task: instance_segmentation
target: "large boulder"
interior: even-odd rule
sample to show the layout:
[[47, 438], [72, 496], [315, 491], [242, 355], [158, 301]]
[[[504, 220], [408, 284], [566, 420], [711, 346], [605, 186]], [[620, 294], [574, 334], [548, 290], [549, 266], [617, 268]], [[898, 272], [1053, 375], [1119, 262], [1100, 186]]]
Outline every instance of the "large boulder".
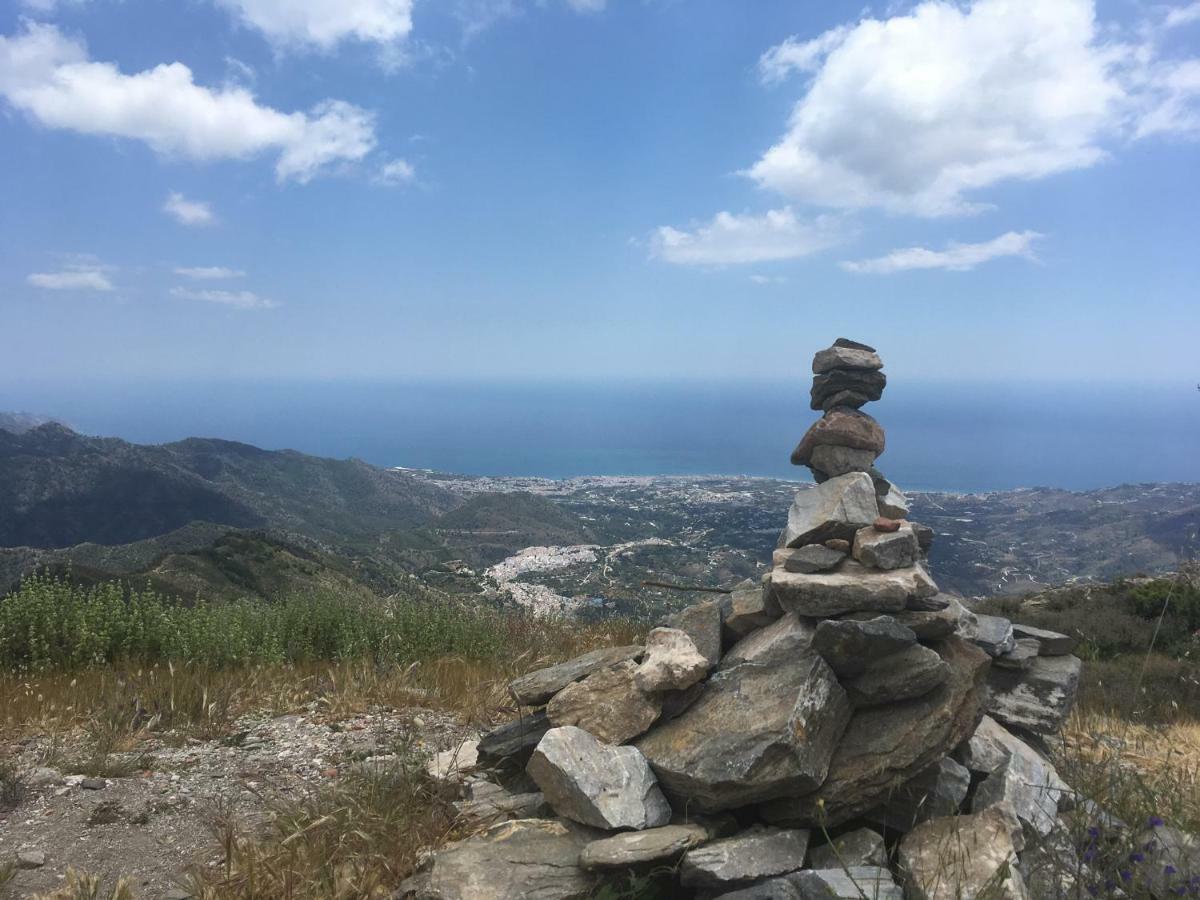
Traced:
[[972, 810], [977, 812], [1004, 803], [1013, 810], [1022, 824], [1043, 837], [1047, 836], [1055, 827], [1058, 814], [1058, 804], [1065, 786], [1052, 766], [1046, 763], [1030, 747], [1023, 751], [1012, 751], [1003, 762], [977, 786], [972, 802]]
[[857, 410], [845, 408], [838, 408], [830, 411], [810, 427], [792, 454], [791, 462], [796, 465], [810, 465], [813, 452], [819, 446], [832, 446], [857, 449], [872, 452], [871, 461], [885, 450], [885, 431], [874, 418]]
[[920, 565], [889, 571], [867, 569], [848, 559], [832, 571], [813, 574], [802, 574], [773, 571], [770, 587], [783, 610], [814, 618], [825, 618], [858, 611], [892, 612], [904, 609], [911, 599], [937, 595], [937, 586]]
[[647, 639], [645, 655], [634, 676], [637, 687], [648, 693], [672, 690], [684, 690], [703, 678], [710, 667], [708, 660], [700, 653], [692, 639], [680, 629], [660, 628], [652, 629]]
[[886, 570], [899, 569], [914, 565], [920, 559], [920, 550], [915, 533], [911, 525], [903, 521], [899, 528], [890, 532], [881, 531], [873, 525], [859, 530], [855, 536], [852, 550], [854, 558], [866, 566]]
[[989, 679], [989, 694], [987, 712], [997, 720], [1010, 727], [1045, 735], [1055, 734], [1061, 730], [1073, 706], [1077, 691], [1082, 664], [1076, 656], [1036, 657], [1028, 668], [1022, 670], [993, 667]]
[[569, 685], [553, 698], [545, 709], [552, 726], [576, 725], [608, 743], [621, 744], [645, 732], [661, 714], [662, 700], [659, 695], [645, 693], [637, 683], [638, 665], [629, 659], [616, 665], [594, 672], [583, 680]]
[[432, 856], [428, 869], [401, 884], [397, 897], [415, 900], [582, 900], [592, 896], [596, 879], [577, 865], [581, 851], [595, 836], [587, 830], [570, 823], [548, 820], [518, 820], [493, 826], [482, 833], [444, 847]]
[[967, 898], [985, 897], [1000, 900], [1028, 900], [1028, 894], [1017, 868], [1017, 848], [1013, 839], [1013, 829], [1020, 830], [1013, 817], [1000, 806], [973, 815], [936, 818], [917, 826], [900, 843], [899, 860], [907, 878], [908, 896], [914, 900], [963, 900]]
[[623, 661], [639, 657], [644, 650], [640, 645], [598, 649], [566, 662], [529, 673], [514, 680], [509, 686], [511, 692], [520, 704], [530, 706], [540, 706], [568, 685], [585, 677], [595, 671]]
[[729, 888], [800, 870], [804, 864], [809, 835], [807, 830], [765, 828], [759, 827], [728, 838], [722, 839], [689, 851], [684, 857], [680, 867], [680, 881], [687, 887], [712, 890]]
[[571, 726], [548, 730], [528, 763], [527, 770], [558, 815], [596, 828], [641, 830], [665, 825], [670, 821], [671, 810], [643, 756], [635, 747], [604, 745], [585, 730]]
[[720, 660], [723, 646], [722, 639], [723, 601], [715, 599], [690, 606], [668, 617], [665, 622], [665, 626], [681, 630], [689, 636], [699, 651], [714, 666]]
[[668, 795], [688, 808], [704, 812], [732, 809], [774, 797], [799, 795], [815, 790], [825, 779], [828, 764], [850, 717], [850, 704], [830, 667], [812, 650], [802, 650], [786, 657], [768, 653], [761, 661], [743, 662], [721, 669], [709, 679], [700, 698], [676, 719], [661, 724], [635, 743], [649, 761]]
[[852, 704], [857, 708], [892, 703], [922, 696], [943, 683], [950, 674], [950, 667], [935, 651], [925, 646], [914, 643], [907, 648], [871, 662], [860, 675], [842, 683]]
[[908, 648], [916, 643], [916, 635], [912, 630], [900, 624], [890, 616], [878, 616], [862, 621], [851, 619], [836, 620], [829, 619], [818, 622], [811, 644], [840, 678], [853, 678], [865, 672], [871, 663], [881, 658]]
[[579, 863], [586, 870], [622, 869], [675, 860], [688, 850], [705, 842], [709, 836], [706, 828], [696, 824], [662, 826], [641, 831], [625, 832], [595, 841], [586, 846], [580, 856]]
[[866, 473], [856, 472], [829, 479], [812, 489], [798, 491], [789, 510], [787, 523], [782, 540], [783, 547], [793, 548], [837, 538], [852, 540], [858, 529], [873, 522], [878, 516], [878, 508], [873, 483]]
[[[947, 637], [955, 633], [959, 619], [957, 612], [950, 609], [931, 611], [901, 610], [886, 614], [898, 624], [911, 630], [918, 641], [933, 641]], [[877, 614], [869, 611], [846, 614], [842, 620], [864, 622], [877, 618]]]
[[973, 733], [982, 714], [988, 658], [981, 650], [958, 638], [949, 638], [934, 647], [950, 668], [950, 674], [943, 684], [922, 697], [894, 704], [857, 710], [831, 761], [825, 781], [816, 791], [801, 797], [776, 799], [759, 807], [766, 821], [805, 827], [821, 825], [834, 827], [884, 802], [889, 792], [935, 764]]

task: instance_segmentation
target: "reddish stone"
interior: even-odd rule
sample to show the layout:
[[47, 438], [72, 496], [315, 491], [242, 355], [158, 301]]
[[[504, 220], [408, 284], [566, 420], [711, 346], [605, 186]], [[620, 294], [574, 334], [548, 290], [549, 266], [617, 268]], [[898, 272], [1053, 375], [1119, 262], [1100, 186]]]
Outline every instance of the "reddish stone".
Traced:
[[791, 462], [796, 465], [809, 465], [814, 448], [823, 445], [837, 446], [869, 451], [878, 456], [885, 448], [885, 437], [883, 429], [873, 417], [856, 410], [839, 407], [830, 410], [808, 430], [792, 454]]
[[898, 531], [902, 524], [901, 520], [892, 519], [881, 516], [875, 519], [873, 526], [876, 531], [889, 533]]
[[851, 549], [851, 545], [850, 541], [844, 539], [836, 538], [825, 541], [823, 545], [830, 549], [848, 553]]

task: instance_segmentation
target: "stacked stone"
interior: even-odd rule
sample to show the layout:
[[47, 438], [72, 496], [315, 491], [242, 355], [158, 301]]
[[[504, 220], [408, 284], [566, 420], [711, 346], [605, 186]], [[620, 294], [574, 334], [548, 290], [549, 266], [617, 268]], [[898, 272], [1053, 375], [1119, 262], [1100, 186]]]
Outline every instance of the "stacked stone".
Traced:
[[[937, 900], [980, 895], [1004, 880], [1002, 896], [1024, 900], [1036, 878], [1031, 868], [1049, 846], [1061, 856], [1068, 789], [1034, 745], [1059, 731], [1070, 709], [1081, 666], [1068, 638], [969, 612], [957, 598], [940, 592], [923, 565], [923, 529], [906, 520], [907, 502], [873, 467], [885, 444], [881, 427], [858, 408], [882, 395], [882, 363], [872, 347], [841, 339], [814, 359], [813, 406], [825, 412], [799, 445], [792, 461], [811, 466], [819, 484], [797, 493], [767, 576], [740, 584], [728, 596], [686, 608], [652, 631], [645, 645], [604, 649], [518, 679], [509, 687], [525, 715], [482, 738], [476, 756], [488, 775], [468, 777], [460, 812], [489, 830], [439, 851], [400, 894], [432, 900], [587, 897], [605, 873], [675, 868], [674, 896], [752, 900], [828, 897]], [[899, 860], [904, 888], [888, 865]], [[947, 868], [946, 847], [959, 854]]]

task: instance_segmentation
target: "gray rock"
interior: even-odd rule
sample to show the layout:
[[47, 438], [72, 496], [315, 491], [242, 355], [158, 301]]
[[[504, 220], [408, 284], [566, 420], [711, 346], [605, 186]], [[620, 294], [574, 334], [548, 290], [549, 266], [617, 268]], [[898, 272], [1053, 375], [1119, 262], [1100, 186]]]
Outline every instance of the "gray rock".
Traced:
[[639, 657], [644, 649], [639, 646], [604, 648], [590, 652], [570, 661], [526, 674], [510, 683], [510, 691], [520, 704], [539, 707], [568, 685], [585, 677], [595, 671], [623, 661]]
[[680, 880], [683, 885], [693, 888], [718, 889], [740, 886], [754, 881], [797, 871], [803, 866], [809, 837], [807, 830], [764, 828], [760, 827], [688, 851], [680, 866]]
[[1089, 896], [1080, 882], [1081, 876], [1084, 882], [1098, 883], [1102, 881], [1082, 863], [1076, 851], [1070, 827], [1060, 819], [1056, 823], [1051, 833], [1020, 854], [1019, 869], [1028, 889], [1030, 896], [1034, 898], [1069, 898]]
[[809, 850], [808, 866], [813, 869], [837, 869], [859, 867], [886, 867], [888, 863], [888, 853], [882, 836], [869, 828], [860, 828], [836, 837], [831, 842]]
[[793, 613], [788, 613], [770, 625], [745, 637], [731, 648], [722, 659], [720, 669], [727, 669], [745, 662], [753, 662], [769, 665], [787, 660], [810, 647], [816, 630], [810, 620], [803, 619]]
[[1039, 655], [1039, 643], [1036, 639], [1028, 638], [1016, 638], [1014, 648], [994, 658], [994, 664], [1005, 668], [1027, 669], [1032, 665], [1032, 661]]
[[[931, 611], [922, 611], [905, 609], [886, 614], [898, 624], [911, 630], [919, 641], [929, 641], [938, 640], [954, 634], [958, 623], [958, 613], [949, 610]], [[844, 620], [864, 622], [876, 618], [877, 614], [869, 612], [858, 612], [845, 615]]]
[[546, 820], [519, 820], [495, 825], [482, 833], [444, 847], [433, 855], [429, 870], [400, 885], [399, 897], [417, 900], [582, 900], [592, 896], [596, 879], [577, 865], [581, 852], [595, 837], [586, 830], [570, 823]]
[[814, 374], [821, 374], [837, 368], [876, 370], [883, 368], [883, 363], [879, 356], [873, 351], [861, 348], [842, 347], [836, 345], [816, 353], [813, 360], [812, 370]]
[[33, 788], [37, 788], [62, 785], [64, 782], [64, 778], [61, 772], [57, 769], [46, 767], [36, 767], [26, 776], [25, 781], [28, 786]]
[[848, 559], [832, 572], [809, 574], [786, 573], [775, 570], [772, 574], [771, 588], [782, 609], [807, 617], [826, 618], [856, 611], [892, 612], [904, 609], [911, 599], [933, 596], [938, 588], [920, 565], [904, 569], [885, 571], [867, 569]]
[[541, 792], [521, 793], [511, 793], [497, 786], [498, 792], [482, 798], [455, 802], [454, 807], [460, 818], [466, 822], [478, 825], [489, 825], [506, 820], [538, 818], [546, 816], [551, 810]]
[[1028, 900], [1028, 894], [1016, 866], [1018, 849], [1013, 840], [1013, 828], [1020, 830], [1014, 818], [997, 806], [975, 815], [936, 818], [918, 825], [901, 841], [899, 855], [901, 865], [908, 878], [908, 896], [914, 900], [961, 900], [965, 898], [983, 897], [1007, 900]]
[[480, 739], [477, 749], [478, 762], [485, 766], [494, 766], [510, 760], [522, 767], [542, 737], [551, 726], [544, 711], [540, 710], [493, 729]]
[[675, 860], [688, 850], [705, 842], [708, 838], [708, 830], [698, 824], [684, 825], [667, 825], [642, 831], [626, 832], [592, 842], [586, 846], [580, 856], [579, 865], [586, 870], [611, 869], [622, 869], [648, 864]]
[[809, 544], [795, 549], [778, 549], [773, 552], [772, 562], [775, 569], [787, 572], [806, 574], [825, 571], [834, 567], [846, 557], [846, 553], [829, 548], [822, 544]]
[[643, 755], [634, 747], [605, 745], [580, 728], [568, 726], [548, 730], [531, 758], [527, 770], [556, 812], [560, 815], [586, 825], [604, 829], [630, 829], [639, 830], [661, 826], [669, 823], [671, 811]]
[[851, 448], [834, 445], [819, 445], [812, 450], [808, 465], [814, 470], [819, 471], [832, 478], [850, 473], [864, 473], [872, 466], [878, 455], [875, 451]]
[[857, 409], [869, 402], [872, 398], [865, 393], [849, 390], [843, 390], [824, 396], [821, 401], [820, 410], [827, 412], [842, 407], [846, 408]]
[[888, 570], [904, 568], [915, 564], [919, 558], [919, 548], [913, 527], [906, 522], [895, 532], [883, 532], [870, 525], [856, 532], [852, 551], [854, 558], [866, 566]]
[[707, 681], [703, 695], [684, 713], [670, 722], [662, 723], [635, 743], [645, 755], [668, 795], [689, 809], [707, 812], [736, 808], [772, 797], [802, 794], [813, 790], [823, 782], [829, 761], [850, 717], [850, 706], [832, 670], [815, 652], [804, 650], [782, 659], [771, 656], [765, 662], [745, 662], [722, 668]]
[[985, 715], [970, 738], [957, 748], [954, 754], [957, 760], [973, 772], [988, 775], [997, 770], [1013, 752], [1027, 752], [1037, 754], [1030, 746], [1011, 733], [989, 716]]
[[[791, 882], [787, 877], [769, 879], [749, 886], [721, 893], [711, 900], [803, 900], [799, 887]], [[712, 896], [710, 895], [696, 895], [700, 896]]]
[[681, 691], [693, 685], [706, 675], [710, 665], [705, 656], [701, 654], [690, 637], [680, 629], [660, 628], [652, 629], [647, 639], [645, 656], [635, 673], [636, 686], [645, 692]]
[[1013, 623], [1014, 636], [1019, 639], [1026, 638], [1038, 640], [1040, 656], [1058, 656], [1071, 654], [1075, 648], [1078, 642], [1076, 638], [1051, 631], [1017, 623]]
[[942, 685], [916, 700], [857, 710], [831, 761], [825, 782], [815, 791], [797, 798], [782, 798], [762, 804], [758, 812], [767, 822], [804, 827], [837, 827], [885, 801], [890, 792], [939, 761], [973, 733], [982, 711], [989, 658], [981, 650], [956, 637], [937, 643], [936, 649], [951, 668], [951, 675]]
[[977, 787], [972, 803], [972, 811], [977, 812], [1002, 804], [1010, 806], [1021, 823], [1043, 837], [1049, 834], [1054, 827], [1057, 819], [1060, 781], [1035, 753], [1011, 753], [1004, 762]]
[[973, 641], [992, 657], [996, 657], [1009, 652], [1015, 647], [1015, 639], [1011, 622], [1006, 618], [975, 613], [977, 625]]
[[886, 482], [886, 491], [878, 492], [880, 482], [876, 481], [877, 492], [880, 515], [890, 518], [906, 520], [910, 513], [910, 507], [907, 497], [893, 484]]
[[108, 786], [108, 782], [105, 778], [93, 777], [85, 777], [80, 781], [79, 785], [82, 789], [92, 791], [98, 791], [103, 790]]
[[896, 789], [881, 806], [865, 814], [865, 818], [894, 832], [905, 833], [920, 823], [939, 816], [957, 815], [970, 789], [971, 775], [967, 768], [947, 757]]
[[810, 408], [815, 410], [823, 408], [825, 401], [841, 392], [851, 392], [865, 396], [869, 400], [879, 400], [886, 385], [886, 377], [881, 371], [837, 368], [814, 376], [810, 395]]
[[851, 540], [858, 529], [873, 522], [878, 515], [878, 508], [872, 480], [864, 473], [856, 472], [829, 479], [812, 489], [798, 491], [790, 508], [783, 540], [784, 547], [794, 548], [835, 538]]
[[852, 704], [857, 708], [892, 703], [922, 696], [942, 684], [950, 674], [949, 667], [933, 649], [914, 643], [908, 648], [871, 662], [863, 674], [842, 683]]
[[908, 648], [916, 643], [916, 634], [890, 616], [878, 616], [862, 621], [850, 619], [824, 620], [818, 623], [811, 644], [841, 679], [855, 677], [862, 674], [873, 661]]
[[1061, 730], [1072, 708], [1077, 691], [1082, 664], [1076, 656], [1037, 657], [1027, 670], [1016, 670], [993, 667], [989, 677], [989, 694], [987, 712], [1004, 725], [1044, 735], [1054, 734]]
[[931, 547], [935, 537], [935, 533], [933, 529], [926, 525], [918, 523], [911, 523], [918, 540], [918, 545], [923, 552], [928, 552]]
[[857, 866], [846, 869], [830, 867], [803, 871], [787, 876], [786, 880], [799, 887], [801, 900], [903, 900], [904, 893], [886, 866]]
[[725, 629], [734, 641], [770, 624], [780, 617], [782, 611], [766, 585], [758, 581], [748, 580], [732, 592], [730, 599], [730, 606], [724, 621]]
[[939, 592], [929, 595], [909, 598], [906, 608], [912, 611], [933, 612], [943, 611], [952, 607], [955, 601], [952, 595]]
[[46, 856], [44, 852], [40, 850], [30, 849], [17, 850], [16, 859], [17, 868], [26, 870], [40, 868], [44, 866], [46, 861]]
[[712, 666], [720, 660], [722, 651], [722, 625], [723, 613], [721, 600], [713, 600], [690, 606], [668, 617], [665, 622], [666, 626], [678, 629], [686, 633]]
[[659, 722], [668, 721], [677, 717], [689, 708], [703, 694], [703, 682], [700, 681], [683, 690], [666, 692], [661, 695], [662, 703], [662, 711]]
[[622, 744], [643, 733], [659, 718], [663, 701], [659, 695], [645, 693], [637, 684], [638, 664], [628, 660], [613, 666], [596, 671], [581, 681], [569, 685], [551, 699], [545, 710], [550, 722], [555, 727], [572, 725], [580, 727], [602, 741], [613, 744]]
[[464, 740], [448, 750], [434, 754], [427, 763], [426, 771], [435, 781], [460, 782], [478, 765], [478, 740]]

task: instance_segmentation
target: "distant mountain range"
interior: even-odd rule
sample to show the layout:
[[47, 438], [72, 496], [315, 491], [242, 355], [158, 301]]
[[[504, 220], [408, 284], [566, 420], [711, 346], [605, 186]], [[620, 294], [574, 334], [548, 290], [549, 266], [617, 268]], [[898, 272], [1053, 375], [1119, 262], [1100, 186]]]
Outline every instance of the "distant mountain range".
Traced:
[[[322, 459], [293, 451], [269, 451], [230, 441], [197, 438], [151, 446], [81, 435], [60, 424], [5, 413], [0, 431], [0, 596], [33, 571], [48, 570], [88, 582], [120, 576], [181, 597], [273, 596], [320, 587], [381, 593], [425, 588], [451, 594], [515, 598], [511, 585], [526, 582], [559, 595], [627, 612], [663, 607], [687, 596], [643, 581], [724, 587], [761, 573], [798, 483], [772, 479], [712, 476], [578, 479], [478, 478], [421, 471], [380, 469], [357, 460]], [[1200, 485], [1133, 485], [1081, 493], [1042, 489], [974, 495], [914, 494], [913, 514], [939, 533], [930, 559], [939, 584], [969, 594], [1023, 593], [1049, 585], [1171, 569], [1196, 550], [1200, 539]], [[535, 547], [550, 548], [510, 564], [502, 580], [488, 573], [488, 568]]]
[[8, 412], [0, 411], [0, 430], [16, 434], [21, 434], [31, 429], [50, 422], [58, 422], [54, 419], [46, 416], [24, 412]]

